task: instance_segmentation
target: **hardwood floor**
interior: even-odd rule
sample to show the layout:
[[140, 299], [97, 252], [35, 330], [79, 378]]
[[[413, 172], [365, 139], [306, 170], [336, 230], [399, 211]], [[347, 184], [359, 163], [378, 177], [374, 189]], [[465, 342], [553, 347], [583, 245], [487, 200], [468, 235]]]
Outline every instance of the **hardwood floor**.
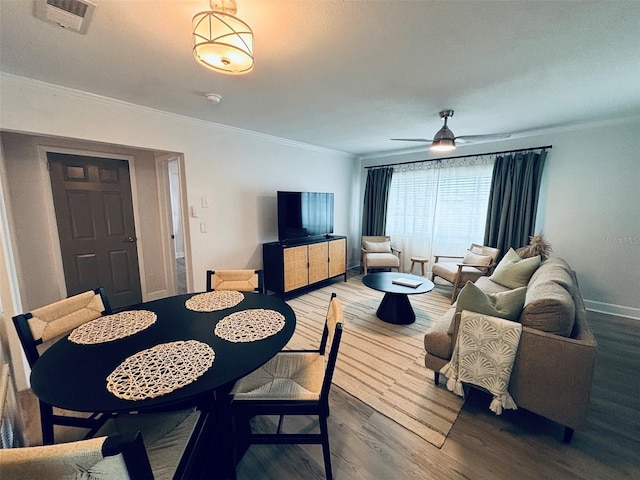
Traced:
[[[597, 479], [608, 480], [640, 478], [640, 321], [589, 312], [589, 317], [598, 342], [598, 350], [587, 429], [576, 431], [570, 444], [562, 443], [563, 427], [524, 410], [506, 411], [498, 417], [488, 409], [490, 398], [477, 390], [472, 390], [443, 447], [438, 449], [334, 385], [331, 390], [329, 428], [334, 476], [336, 480], [428, 479], [432, 480], [481, 479]], [[238, 480], [287, 479], [325, 479], [321, 446], [282, 446], [260, 445], [251, 446], [237, 467]], [[40, 437], [36, 398], [21, 391], [20, 399], [24, 411], [32, 412], [25, 427], [24, 436], [38, 441]], [[314, 419], [287, 417], [284, 426], [286, 431], [318, 429]], [[254, 421], [254, 430], [275, 429], [276, 418], [261, 418]], [[202, 472], [202, 478], [209, 478], [208, 472]]]
[[[334, 479], [432, 479], [635, 479], [640, 478], [640, 341], [640, 321], [589, 312], [589, 317], [599, 345], [592, 392], [588, 428], [576, 432], [570, 445], [562, 442], [563, 427], [523, 410], [505, 412], [497, 417], [488, 408], [490, 398], [477, 390], [472, 390], [443, 447], [438, 449], [338, 388], [333, 386], [331, 396], [330, 434]], [[238, 479], [323, 479], [324, 475], [321, 446], [251, 446], [237, 468]], [[289, 425], [309, 429], [317, 427], [311, 419], [303, 419], [297, 426], [291, 417]], [[255, 429], [265, 429], [274, 419], [261, 419], [254, 422]]]

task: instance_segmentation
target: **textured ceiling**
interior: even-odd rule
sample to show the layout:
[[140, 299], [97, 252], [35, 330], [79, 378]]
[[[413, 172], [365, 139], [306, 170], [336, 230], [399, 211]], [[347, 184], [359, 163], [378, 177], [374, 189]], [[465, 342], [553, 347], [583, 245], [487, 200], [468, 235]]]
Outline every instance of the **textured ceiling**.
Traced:
[[[442, 126], [437, 111], [451, 107], [457, 112], [449, 124], [456, 135], [508, 132], [523, 134], [566, 125], [640, 115], [640, 1], [372, 1], [238, 0], [238, 15], [255, 31], [255, 71], [241, 77], [214, 73], [196, 64], [191, 53], [191, 19], [195, 13], [209, 8], [206, 0], [95, 0], [98, 4], [86, 36], [35, 19], [32, 0], [0, 0], [0, 68], [3, 72], [89, 92], [143, 106], [355, 154], [396, 150], [416, 145], [388, 140], [399, 137], [430, 138]], [[217, 92], [224, 98], [218, 106], [204, 100], [204, 93]]]

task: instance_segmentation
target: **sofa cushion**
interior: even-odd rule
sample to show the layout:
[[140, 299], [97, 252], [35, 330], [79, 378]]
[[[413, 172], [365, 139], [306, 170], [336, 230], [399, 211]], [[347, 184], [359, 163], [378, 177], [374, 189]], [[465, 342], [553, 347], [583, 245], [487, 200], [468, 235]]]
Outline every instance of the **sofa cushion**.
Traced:
[[499, 263], [494, 272], [490, 277], [492, 281], [509, 288], [514, 288], [525, 287], [533, 274], [540, 265], [540, 256], [523, 259], [511, 248]]
[[367, 253], [392, 253], [391, 246], [391, 241], [376, 242], [368, 241], [363, 241], [363, 246]]
[[461, 290], [456, 303], [456, 311], [461, 311], [465, 310], [495, 317], [516, 321], [519, 317], [524, 304], [527, 288], [522, 287], [498, 293], [486, 293], [471, 282], [467, 282], [463, 289]]
[[474, 283], [475, 285], [486, 293], [497, 293], [512, 290], [492, 281], [488, 276], [484, 276], [477, 279]]
[[451, 357], [453, 345], [452, 344], [452, 339], [448, 331], [449, 326], [453, 324], [456, 308], [453, 306], [444, 313], [442, 317], [437, 320], [431, 327], [424, 337], [424, 345], [427, 352], [440, 358], [447, 359]]
[[521, 325], [543, 331], [567, 337], [571, 336], [575, 319], [575, 305], [571, 293], [557, 283], [551, 280], [538, 282], [529, 288], [526, 295], [525, 305], [520, 316]]
[[535, 279], [533, 278], [529, 283], [530, 287], [535, 287], [537, 284], [551, 281], [559, 285], [569, 292], [573, 296], [576, 285], [575, 285], [572, 274], [560, 265], [548, 265]]
[[560, 285], [572, 294], [572, 297], [576, 292], [576, 286], [571, 267], [562, 259], [558, 257], [552, 257], [542, 263], [541, 265], [532, 276], [529, 282], [530, 289], [538, 283], [539, 283], [551, 280]]
[[567, 261], [560, 257], [551, 257], [546, 260], [543, 263], [548, 266], [552, 265], [556, 265], [561, 267], [571, 273], [572, 269], [568, 263]]

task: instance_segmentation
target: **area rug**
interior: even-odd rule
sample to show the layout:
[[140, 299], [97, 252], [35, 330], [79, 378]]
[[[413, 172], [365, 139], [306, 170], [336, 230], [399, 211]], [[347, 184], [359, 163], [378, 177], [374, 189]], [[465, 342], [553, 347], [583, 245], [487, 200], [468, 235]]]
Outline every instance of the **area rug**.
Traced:
[[294, 349], [307, 348], [317, 348], [324, 323], [331, 293], [336, 293], [342, 304], [345, 318], [345, 325], [334, 378], [334, 384], [437, 447], [442, 446], [462, 407], [463, 400], [442, 387], [436, 387], [433, 382], [433, 373], [424, 366], [424, 350], [423, 337], [429, 326], [449, 308], [450, 289], [438, 286], [429, 293], [410, 296], [410, 300], [416, 314], [416, 322], [409, 325], [392, 325], [379, 320], [375, 314], [384, 294], [364, 286], [361, 280], [363, 276], [353, 276], [346, 282], [334, 282], [327, 286], [287, 300], [296, 313], [297, 319], [296, 331], [286, 348]]

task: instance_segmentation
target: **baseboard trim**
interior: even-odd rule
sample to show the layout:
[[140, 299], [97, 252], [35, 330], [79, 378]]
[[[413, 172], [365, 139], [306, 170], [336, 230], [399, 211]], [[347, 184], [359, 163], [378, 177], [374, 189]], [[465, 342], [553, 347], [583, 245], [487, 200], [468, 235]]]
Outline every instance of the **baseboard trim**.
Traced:
[[590, 311], [612, 315], [640, 321], [640, 308], [636, 308], [594, 301], [588, 300], [584, 300], [585, 308]]

